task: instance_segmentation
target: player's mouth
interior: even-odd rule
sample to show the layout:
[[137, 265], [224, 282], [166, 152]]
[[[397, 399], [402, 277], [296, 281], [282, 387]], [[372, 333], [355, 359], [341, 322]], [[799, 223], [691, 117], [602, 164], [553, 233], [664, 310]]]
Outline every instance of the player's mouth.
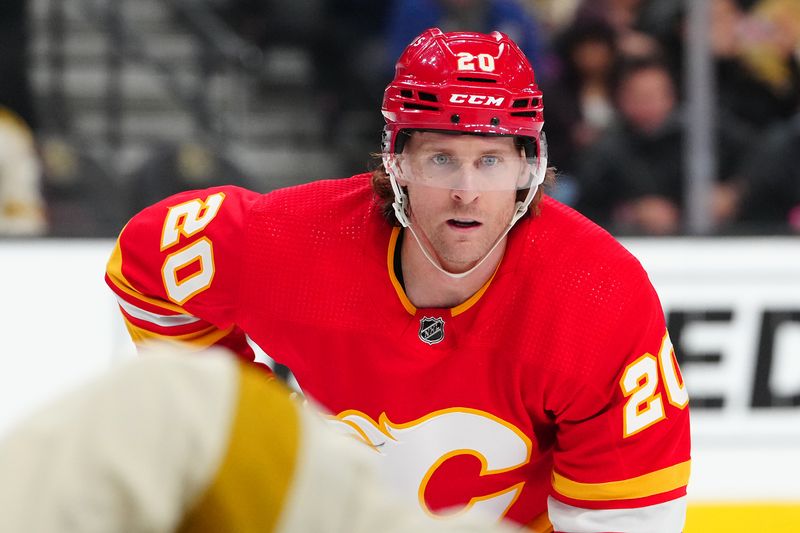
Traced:
[[468, 230], [476, 228], [481, 226], [483, 224], [473, 219], [465, 218], [453, 218], [447, 220], [447, 225], [452, 228], [460, 230]]

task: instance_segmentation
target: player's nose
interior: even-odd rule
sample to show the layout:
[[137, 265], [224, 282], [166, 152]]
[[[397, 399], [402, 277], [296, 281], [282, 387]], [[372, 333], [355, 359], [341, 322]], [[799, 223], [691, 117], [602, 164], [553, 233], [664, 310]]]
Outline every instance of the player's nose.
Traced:
[[478, 184], [478, 177], [475, 172], [475, 170], [468, 167], [462, 167], [457, 180], [453, 185], [454, 187], [451, 191], [451, 198], [455, 201], [466, 204], [471, 203], [480, 196]]
[[479, 191], [466, 189], [452, 189], [451, 192], [451, 198], [455, 201], [460, 203], [467, 204], [471, 203], [476, 200], [479, 196]]

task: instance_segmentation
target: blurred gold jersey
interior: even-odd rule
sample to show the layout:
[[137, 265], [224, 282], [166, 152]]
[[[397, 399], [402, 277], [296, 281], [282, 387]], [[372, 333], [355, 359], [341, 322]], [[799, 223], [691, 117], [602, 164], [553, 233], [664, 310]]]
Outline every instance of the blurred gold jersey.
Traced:
[[402, 506], [382, 487], [369, 447], [332, 431], [320, 416], [290, 399], [289, 391], [257, 369], [226, 354], [210, 352], [197, 355], [151, 353], [126, 363], [81, 389], [57, 400], [12, 430], [0, 443], [0, 532], [122, 532], [342, 532], [508, 531], [500, 525], [459, 520], [432, 520], [417, 509]]

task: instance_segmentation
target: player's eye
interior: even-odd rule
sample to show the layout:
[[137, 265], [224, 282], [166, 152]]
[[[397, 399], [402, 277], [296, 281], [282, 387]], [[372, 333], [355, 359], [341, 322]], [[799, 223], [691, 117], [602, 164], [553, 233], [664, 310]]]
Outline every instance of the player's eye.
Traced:
[[437, 165], [445, 165], [451, 162], [452, 158], [446, 154], [439, 153], [432, 156], [431, 159], [432, 162]]
[[485, 155], [481, 157], [481, 163], [483, 166], [492, 167], [500, 164], [501, 160], [500, 156], [492, 155]]

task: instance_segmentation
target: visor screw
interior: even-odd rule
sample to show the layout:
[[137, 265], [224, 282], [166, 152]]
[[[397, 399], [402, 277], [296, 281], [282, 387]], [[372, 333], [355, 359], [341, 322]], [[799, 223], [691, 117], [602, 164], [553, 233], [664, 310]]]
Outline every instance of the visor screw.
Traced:
[[492, 117], [490, 121], [490, 123], [492, 126], [496, 126], [500, 123], [500, 119], [497, 117]]
[[460, 122], [460, 117], [458, 114], [455, 114], [451, 115], [450, 119], [452, 123], [457, 124]]

